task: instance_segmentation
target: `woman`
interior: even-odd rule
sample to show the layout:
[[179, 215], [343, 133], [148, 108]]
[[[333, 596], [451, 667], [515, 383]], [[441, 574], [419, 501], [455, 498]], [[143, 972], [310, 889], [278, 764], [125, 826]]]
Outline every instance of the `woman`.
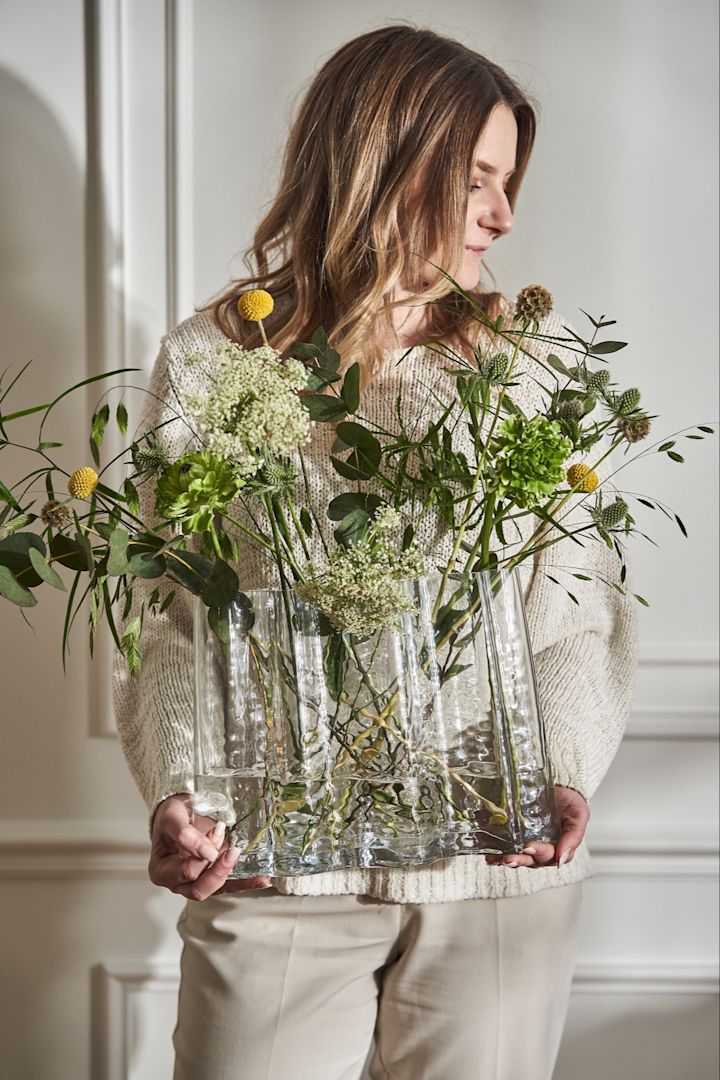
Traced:
[[[525, 582], [528, 619], [562, 825], [557, 846], [538, 843], [507, 857], [464, 856], [415, 870], [365, 869], [290, 878], [227, 881], [238, 854], [225, 843], [222, 825], [192, 815], [192, 626], [187, 595], [146, 625], [143, 674], [132, 682], [116, 663], [116, 709], [121, 740], [131, 769], [151, 811], [150, 880], [190, 899], [178, 925], [184, 944], [178, 1025], [175, 1032], [176, 1080], [305, 1077], [315, 1080], [358, 1080], [374, 1034], [369, 1076], [397, 1080], [550, 1080], [569, 999], [582, 882], [592, 871], [582, 842], [589, 815], [588, 802], [616, 752], [628, 713], [636, 651], [636, 623], [631, 601], [593, 579], [576, 609], [541, 571], [564, 562], [563, 542], [545, 549]], [[330, 58], [312, 82], [290, 133], [278, 195], [255, 234], [253, 273], [166, 337], [154, 370], [146, 427], [172, 420], [206, 373], [187, 358], [228, 337], [255, 346], [258, 330], [236, 318], [236, 298], [250, 287], [268, 288], [277, 302], [266, 328], [271, 344], [281, 351], [322, 324], [346, 364], [358, 358], [363, 370], [365, 416], [380, 416], [392, 398], [391, 380], [400, 378], [411, 402], [414, 387], [442, 377], [437, 354], [418, 348], [396, 369], [391, 360], [429, 335], [468, 351], [479, 332], [464, 300], [431, 265], [445, 267], [491, 316], [508, 309], [505, 297], [480, 289], [481, 262], [490, 246], [513, 228], [512, 212], [534, 141], [535, 111], [513, 81], [497, 66], [457, 42], [400, 24], [353, 39]], [[333, 494], [323, 434], [316, 430], [306, 458], [321, 506]], [[249, 549], [240, 566], [241, 587], [274, 584], [273, 568]], [[585, 564], [612, 581], [616, 555], [599, 543], [584, 548]], [[172, 454], [185, 449], [187, 429], [179, 422], [161, 429]], [[542, 328], [547, 335], [564, 334], [560, 320], [549, 315]], [[154, 493], [145, 486], [143, 509], [152, 517]], [[424, 538], [443, 551], [443, 536], [438, 532]], [[524, 411], [537, 411], [539, 400], [527, 398]]]

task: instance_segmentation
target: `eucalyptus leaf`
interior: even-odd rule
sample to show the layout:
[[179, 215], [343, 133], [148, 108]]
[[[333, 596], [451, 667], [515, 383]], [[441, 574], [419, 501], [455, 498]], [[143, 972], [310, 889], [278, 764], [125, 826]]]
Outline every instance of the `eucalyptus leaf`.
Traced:
[[19, 583], [9, 568], [5, 565], [0, 565], [0, 594], [4, 596], [13, 603], [21, 607], [29, 607], [34, 606], [37, 602], [37, 598], [26, 588]]
[[40, 578], [53, 587], [61, 591], [66, 591], [64, 583], [58, 573], [47, 563], [45, 559], [35, 547], [29, 549], [29, 557], [33, 567]]
[[328, 341], [326, 332], [321, 326], [313, 334], [311, 340], [313, 345], [315, 345], [321, 352], [325, 353], [328, 348]]
[[328, 506], [327, 512], [330, 519], [336, 521], [340, 521], [353, 510], [362, 510], [368, 517], [373, 516], [379, 507], [383, 505], [383, 500], [378, 496], [373, 494], [357, 492], [346, 492], [332, 499]]
[[367, 530], [369, 518], [367, 512], [361, 509], [355, 509], [345, 516], [334, 531], [334, 536], [337, 542], [345, 547], [358, 542]]
[[238, 591], [239, 582], [236, 573], [228, 564], [221, 560], [217, 560], [212, 565], [211, 571], [200, 596], [202, 600], [209, 608], [225, 606], [233, 601]]
[[349, 413], [355, 413], [360, 404], [360, 366], [357, 361], [349, 367], [344, 376], [342, 390], [342, 397]]
[[50, 552], [54, 560], [67, 568], [78, 571], [83, 571], [87, 569], [85, 553], [82, 547], [74, 540], [62, 533], [56, 533], [50, 541]]
[[230, 640], [229, 610], [226, 605], [221, 607], [209, 607], [207, 615], [209, 625], [218, 638], [224, 645], [229, 646]]
[[32, 566], [29, 555], [29, 550], [34, 547], [42, 556], [46, 555], [46, 547], [41, 537], [34, 533], [28, 532], [17, 532], [0, 541], [0, 565], [7, 567], [19, 579], [22, 586], [28, 588], [34, 587], [40, 583], [41, 579]]
[[111, 532], [109, 539], [109, 554], [107, 566], [107, 573], [113, 577], [122, 575], [128, 571], [128, 553], [129, 535], [125, 529], [117, 528]]
[[331, 422], [339, 420], [347, 415], [347, 409], [342, 401], [334, 397], [320, 394], [314, 395], [309, 394], [301, 398], [312, 419], [319, 422]]
[[162, 576], [166, 571], [166, 559], [155, 551], [139, 551], [128, 558], [126, 570], [121, 572], [130, 573], [137, 577], [144, 579], [153, 579]]
[[208, 558], [191, 551], [170, 548], [166, 552], [167, 565], [166, 574], [174, 581], [196, 595], [201, 595], [210, 576], [213, 564]]

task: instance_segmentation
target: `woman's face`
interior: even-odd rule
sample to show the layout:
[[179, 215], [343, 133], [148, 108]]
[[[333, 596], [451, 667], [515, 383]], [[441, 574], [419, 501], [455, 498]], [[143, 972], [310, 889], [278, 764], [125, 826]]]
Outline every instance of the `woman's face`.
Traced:
[[478, 286], [481, 262], [491, 244], [513, 228], [513, 219], [506, 193], [508, 183], [515, 168], [518, 130], [515, 118], [509, 107], [500, 103], [492, 112], [476, 145], [468, 198], [465, 232], [465, 251], [461, 267], [456, 279], [463, 289], [470, 290]]

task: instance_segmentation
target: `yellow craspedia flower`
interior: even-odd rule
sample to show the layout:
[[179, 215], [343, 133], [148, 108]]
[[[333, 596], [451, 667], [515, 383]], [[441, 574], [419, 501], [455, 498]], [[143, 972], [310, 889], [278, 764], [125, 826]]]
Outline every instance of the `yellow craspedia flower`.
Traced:
[[68, 483], [68, 490], [73, 498], [84, 499], [88, 497], [95, 489], [99, 481], [99, 476], [93, 468], [89, 467], [80, 467], [73, 472], [70, 477]]
[[598, 475], [586, 464], [578, 463], [571, 466], [567, 471], [567, 479], [570, 486], [575, 487], [580, 491], [585, 492], [591, 492], [598, 486], [599, 480]]
[[259, 321], [270, 315], [274, 307], [274, 301], [271, 295], [265, 290], [251, 290], [240, 297], [237, 303], [237, 310], [242, 318], [252, 321]]

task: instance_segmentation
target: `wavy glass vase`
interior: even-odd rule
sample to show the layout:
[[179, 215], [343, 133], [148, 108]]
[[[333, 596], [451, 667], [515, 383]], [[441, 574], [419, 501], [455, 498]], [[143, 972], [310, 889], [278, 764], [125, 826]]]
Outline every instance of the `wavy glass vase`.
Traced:
[[195, 812], [226, 821], [231, 842], [242, 850], [233, 876], [306, 874], [351, 867], [418, 866], [455, 855], [518, 852], [530, 840], [556, 841], [557, 831], [551, 776], [536, 689], [520, 579], [517, 570], [498, 570], [446, 581], [439, 573], [402, 583], [414, 611], [397, 617], [397, 626], [364, 636], [331, 632], [325, 618], [291, 592], [272, 589], [249, 590], [209, 625], [206, 606], [195, 600]]

